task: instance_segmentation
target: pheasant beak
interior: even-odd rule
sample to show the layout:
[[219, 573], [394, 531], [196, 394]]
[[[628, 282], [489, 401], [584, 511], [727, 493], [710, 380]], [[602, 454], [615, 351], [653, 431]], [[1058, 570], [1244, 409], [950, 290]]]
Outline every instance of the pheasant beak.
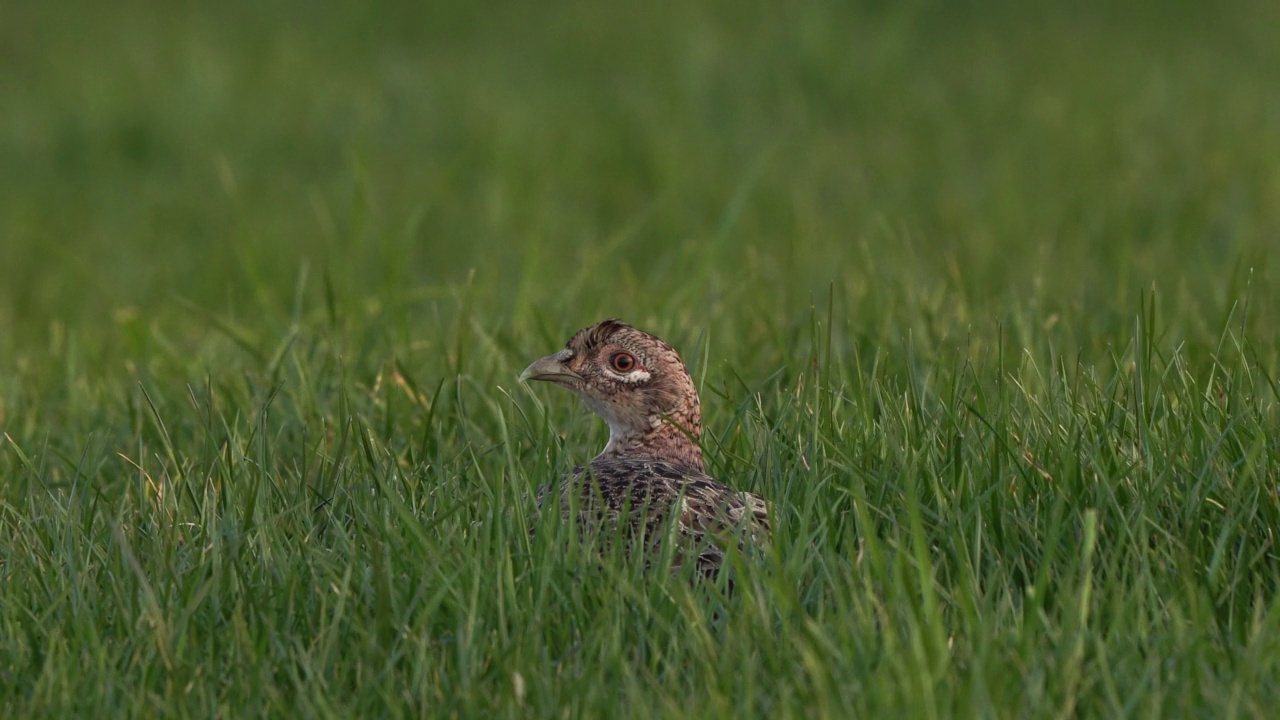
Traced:
[[519, 377], [520, 381], [536, 380], [547, 381], [566, 386], [581, 380], [580, 376], [569, 368], [566, 363], [574, 355], [567, 349], [552, 355], [539, 359], [526, 368]]

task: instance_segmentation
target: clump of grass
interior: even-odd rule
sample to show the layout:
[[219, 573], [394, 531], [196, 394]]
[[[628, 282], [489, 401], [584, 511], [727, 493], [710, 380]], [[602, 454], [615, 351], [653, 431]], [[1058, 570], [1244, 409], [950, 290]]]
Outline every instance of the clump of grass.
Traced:
[[[856, 329], [848, 318], [816, 312], [805, 336], [809, 356], [751, 386], [728, 372], [710, 386], [708, 452], [719, 474], [772, 499], [777, 535], [765, 558], [738, 560], [731, 596], [644, 568], [641, 562], [566, 542], [569, 526], [534, 514], [529, 492], [593, 451], [566, 412], [522, 390], [492, 394], [460, 377], [431, 389], [396, 362], [365, 383], [348, 379], [323, 324], [303, 323], [274, 369], [174, 392], [143, 381], [118, 409], [129, 425], [96, 433], [77, 457], [10, 438], [6, 456], [5, 661], [10, 707], [29, 713], [160, 707], [194, 713], [232, 706], [246, 712], [554, 714], [560, 708], [734, 714], [803, 706], [832, 714], [897, 707], [920, 712], [1181, 711], [1237, 698], [1241, 712], [1253, 712], [1273, 662], [1277, 519], [1273, 389], [1228, 326], [1216, 358], [1198, 378], [1176, 350], [1152, 347], [1154, 304], [1136, 316], [1134, 339], [1101, 368], [1052, 357], [1046, 368], [997, 355], [899, 363], [907, 344], [863, 357], [849, 347]], [[733, 356], [729, 340], [708, 343], [708, 354]], [[529, 542], [531, 522], [551, 529]]]

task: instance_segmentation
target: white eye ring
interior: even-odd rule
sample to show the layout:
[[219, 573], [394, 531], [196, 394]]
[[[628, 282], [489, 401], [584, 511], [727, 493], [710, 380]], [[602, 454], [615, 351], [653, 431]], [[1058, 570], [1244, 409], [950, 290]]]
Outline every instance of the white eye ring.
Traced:
[[628, 373], [619, 373], [610, 369], [607, 370], [608, 373], [617, 379], [627, 384], [633, 385], [644, 382], [650, 379], [651, 375], [647, 370], [638, 368]]

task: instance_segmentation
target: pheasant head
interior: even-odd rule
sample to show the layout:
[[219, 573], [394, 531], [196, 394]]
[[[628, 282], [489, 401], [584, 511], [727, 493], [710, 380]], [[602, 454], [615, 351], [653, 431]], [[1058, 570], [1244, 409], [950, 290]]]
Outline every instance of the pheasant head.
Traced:
[[695, 386], [679, 354], [661, 339], [611, 318], [581, 330], [572, 337], [563, 350], [533, 362], [520, 376], [520, 380], [543, 380], [559, 385], [577, 394], [592, 411], [608, 423], [610, 434], [609, 442], [597, 459], [621, 457], [656, 458], [702, 471], [703, 463], [698, 441], [701, 431], [700, 406]]

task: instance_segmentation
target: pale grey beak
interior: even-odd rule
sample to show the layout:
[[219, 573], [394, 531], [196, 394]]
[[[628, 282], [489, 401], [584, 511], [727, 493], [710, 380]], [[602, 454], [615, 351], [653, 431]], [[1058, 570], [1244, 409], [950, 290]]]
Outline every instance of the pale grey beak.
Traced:
[[547, 381], [563, 385], [568, 385], [581, 379], [579, 375], [569, 369], [565, 363], [574, 355], [567, 349], [540, 359], [534, 362], [523, 371], [519, 378], [520, 381], [536, 380]]

